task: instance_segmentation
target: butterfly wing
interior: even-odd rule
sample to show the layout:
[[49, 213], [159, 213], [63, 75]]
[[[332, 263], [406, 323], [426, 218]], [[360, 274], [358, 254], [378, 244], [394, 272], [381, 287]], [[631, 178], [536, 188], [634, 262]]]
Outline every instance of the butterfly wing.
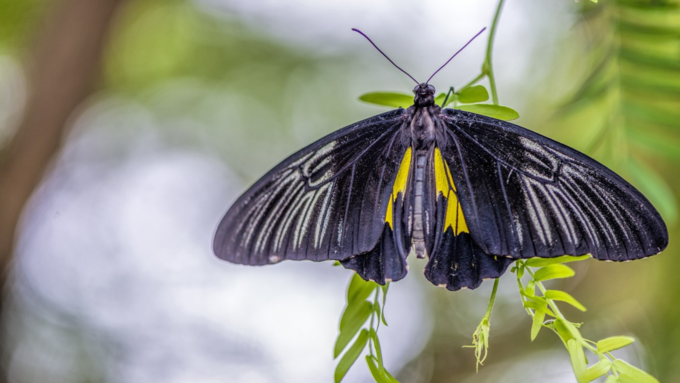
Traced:
[[[276, 263], [282, 260], [344, 260], [354, 255], [372, 252], [384, 234], [386, 210], [400, 162], [406, 150], [399, 135], [404, 109], [398, 109], [351, 125], [321, 139], [289, 157], [261, 178], [234, 203], [218, 226], [213, 245], [215, 254], [222, 259], [238, 264], [259, 265]], [[362, 276], [377, 273], [369, 267]]]
[[[506, 257], [486, 254], [471, 236], [458, 194], [458, 188], [453, 180], [450, 168], [445, 160], [439, 147], [434, 147], [430, 154], [426, 174], [426, 184], [429, 190], [424, 194], [434, 197], [430, 203], [432, 226], [428, 238], [431, 244], [428, 248], [429, 260], [424, 270], [426, 278], [435, 285], [446, 287], [449, 290], [458, 290], [462, 288], [475, 289], [486, 279], [500, 277], [514, 260]], [[446, 147], [446, 139], [441, 146]]]
[[442, 113], [447, 137], [441, 151], [451, 170], [452, 178], [458, 187], [458, 194], [469, 230], [475, 242], [488, 254], [521, 258], [592, 254], [596, 258], [602, 260], [623, 261], [643, 258], [661, 252], [668, 244], [668, 235], [666, 227], [660, 215], [646, 198], [625, 180], [598, 162], [573, 149], [516, 125], [468, 112], [446, 109]]

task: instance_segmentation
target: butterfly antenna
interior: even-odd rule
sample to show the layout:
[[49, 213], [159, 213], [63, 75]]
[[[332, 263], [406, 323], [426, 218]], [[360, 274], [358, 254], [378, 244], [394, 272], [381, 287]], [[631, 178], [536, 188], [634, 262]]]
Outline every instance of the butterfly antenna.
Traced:
[[359, 30], [354, 28], [352, 28], [352, 30], [360, 34], [364, 37], [394, 66], [413, 80], [416, 84], [421, 84], [416, 80], [411, 76], [411, 75], [401, 68], [394, 63], [380, 48], [378, 48], [376, 44], [365, 34]]
[[485, 27], [473, 37], [461, 48], [445, 63], [438, 69], [434, 72], [426, 82], [427, 85], [431, 79], [442, 69], [459, 53], [464, 49], [476, 38], [487, 29]]

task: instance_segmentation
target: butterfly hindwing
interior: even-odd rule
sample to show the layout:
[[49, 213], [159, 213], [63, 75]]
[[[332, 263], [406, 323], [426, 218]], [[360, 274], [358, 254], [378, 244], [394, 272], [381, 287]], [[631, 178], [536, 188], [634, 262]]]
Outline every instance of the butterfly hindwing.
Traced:
[[392, 171], [392, 177], [385, 190], [388, 194], [388, 199], [385, 208], [383, 232], [377, 244], [368, 252], [357, 254], [340, 262], [344, 267], [356, 271], [364, 280], [372, 280], [380, 284], [391, 281], [401, 280], [407, 273], [406, 261], [411, 245], [411, 233], [410, 226], [412, 209], [410, 208], [412, 201], [413, 176], [415, 167], [415, 159], [412, 154], [412, 147], [403, 147], [392, 152], [393, 164], [398, 164], [396, 171]]
[[399, 136], [404, 110], [398, 109], [356, 123], [325, 137], [296, 153], [278, 165], [259, 180], [233, 204], [219, 225], [214, 240], [214, 251], [219, 257], [234, 263], [260, 265], [275, 263], [285, 259], [319, 261], [331, 259], [342, 260], [354, 255], [370, 252], [384, 235], [385, 213], [392, 190], [392, 186], [404, 149]]
[[597, 259], [619, 261], [643, 258], [661, 252], [668, 243], [667, 229], [659, 214], [645, 197], [621, 177], [589, 157], [573, 149], [516, 125], [479, 115], [457, 110], [445, 109], [442, 113], [448, 136], [441, 150], [458, 188], [458, 193], [472, 238], [487, 254], [510, 256], [514, 258], [550, 257], [591, 253]]
[[429, 194], [436, 198], [432, 217], [433, 224], [432, 247], [428, 249], [429, 260], [425, 268], [425, 275], [428, 280], [436, 285], [445, 287], [449, 290], [458, 290], [462, 288], [475, 289], [486, 279], [500, 277], [514, 260], [505, 257], [486, 254], [473, 240], [468, 227], [456, 186], [447, 162], [443, 158], [440, 150], [437, 146], [431, 154], [427, 174], [431, 176]]

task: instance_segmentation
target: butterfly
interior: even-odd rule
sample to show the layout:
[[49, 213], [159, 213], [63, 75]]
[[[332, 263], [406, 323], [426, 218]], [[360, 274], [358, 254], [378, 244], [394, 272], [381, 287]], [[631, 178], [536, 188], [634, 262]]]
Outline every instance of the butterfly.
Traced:
[[290, 156], [267, 173], [236, 200], [219, 224], [213, 242], [214, 252], [220, 258], [236, 264], [253, 265], [275, 264], [285, 260], [337, 261], [363, 278], [381, 284], [402, 279], [407, 273], [407, 257], [411, 251], [419, 258], [428, 258], [424, 275], [431, 283], [452, 290], [477, 288], [485, 279], [500, 277], [516, 259], [590, 254], [598, 260], [626, 261], [644, 258], [661, 252], [668, 245], [668, 233], [664, 222], [651, 203], [635, 188], [608, 168], [584, 154], [553, 140], [514, 124], [466, 111], [444, 108], [435, 104], [435, 88], [429, 83], [434, 74], [424, 83], [415, 82], [413, 106], [401, 108], [357, 122], [328, 135]]

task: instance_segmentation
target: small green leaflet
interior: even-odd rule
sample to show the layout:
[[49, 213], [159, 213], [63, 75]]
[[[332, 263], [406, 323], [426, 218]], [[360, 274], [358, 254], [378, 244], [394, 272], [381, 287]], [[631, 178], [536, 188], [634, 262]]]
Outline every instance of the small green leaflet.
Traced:
[[599, 352], [604, 353], [610, 352], [614, 350], [622, 348], [631, 344], [636, 340], [632, 337], [626, 336], [614, 336], [616, 337], [611, 337], [601, 340], [597, 342], [597, 348]]
[[473, 104], [471, 105], [464, 105], [454, 108], [457, 109], [483, 115], [494, 118], [502, 120], [507, 121], [513, 120], [519, 118], [519, 113], [511, 108], [503, 106], [498, 105], [486, 104]]
[[457, 101], [463, 103], [467, 103], [467, 104], [483, 102], [489, 100], [489, 94], [485, 87], [481, 85], [471, 86], [472, 87], [463, 88], [458, 94]]
[[[447, 102], [447, 104], [454, 101], [471, 104], [457, 106], [453, 109], [457, 109], [483, 115], [494, 118], [507, 121], [513, 120], [519, 118], [519, 113], [509, 107], [489, 104], [472, 104], [475, 103], [485, 101], [489, 98], [488, 92], [485, 87], [479, 85], [463, 89], [459, 94], [453, 93]], [[397, 92], [370, 92], [360, 96], [358, 100], [371, 104], [396, 108], [400, 107], [407, 108], [413, 104], [414, 96]], [[443, 93], [436, 97], [436, 103], [440, 105], [444, 102], [445, 94]]]
[[554, 279], [566, 278], [573, 277], [575, 274], [574, 270], [567, 266], [560, 264], [554, 264], [539, 269], [535, 272], [533, 280], [538, 281], [544, 281]]
[[617, 359], [612, 364], [613, 369], [619, 373], [618, 382], [623, 383], [660, 383], [657, 379], [645, 372], [621, 360]]
[[557, 290], [546, 290], [543, 296], [547, 299], [561, 301], [565, 302], [573, 306], [579, 310], [585, 312], [587, 309], [571, 295], [565, 292]]
[[413, 104], [414, 96], [406, 94], [394, 92], [372, 92], [361, 95], [358, 99], [367, 103], [381, 106], [385, 106], [397, 108], [401, 107], [403, 108], [407, 108]]

